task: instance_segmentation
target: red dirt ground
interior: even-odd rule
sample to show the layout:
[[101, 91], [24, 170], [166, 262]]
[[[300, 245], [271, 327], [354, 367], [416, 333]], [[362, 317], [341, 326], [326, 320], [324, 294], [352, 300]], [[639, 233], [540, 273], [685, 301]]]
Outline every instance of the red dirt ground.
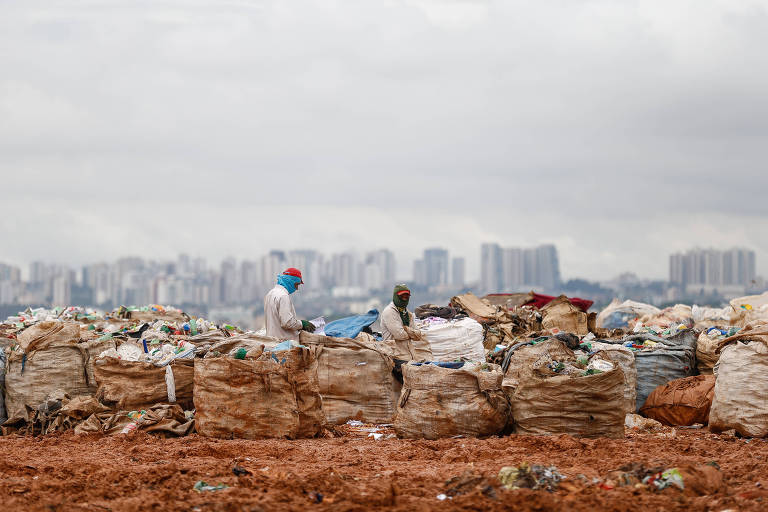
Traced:
[[[701, 431], [665, 429], [662, 433], [628, 433], [625, 439], [578, 439], [567, 436], [549, 437], [512, 436], [487, 439], [448, 439], [433, 441], [386, 439], [378, 441], [349, 433], [343, 437], [306, 440], [213, 440], [196, 435], [167, 440], [142, 433], [115, 436], [58, 434], [41, 437], [0, 437], [0, 510], [166, 511], [251, 510], [431, 510], [574, 510], [609, 511], [650, 510], [686, 511], [765, 510], [768, 505], [768, 441], [748, 440]], [[590, 480], [631, 461], [664, 467], [718, 462], [728, 489], [715, 495], [691, 497], [674, 488], [656, 492], [628, 487], [606, 490], [589, 483], [568, 491], [505, 490], [495, 480], [500, 467], [525, 462], [555, 466], [570, 479], [581, 473]], [[470, 472], [497, 486], [490, 492], [484, 483], [443, 502], [436, 495], [447, 492], [446, 480]], [[199, 493], [192, 489], [197, 480], [228, 485], [228, 489]], [[251, 473], [236, 477], [232, 470], [235, 464]]]

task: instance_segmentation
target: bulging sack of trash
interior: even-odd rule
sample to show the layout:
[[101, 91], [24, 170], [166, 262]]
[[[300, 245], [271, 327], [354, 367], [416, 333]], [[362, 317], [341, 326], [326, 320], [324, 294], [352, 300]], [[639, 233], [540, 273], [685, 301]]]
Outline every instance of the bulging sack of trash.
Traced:
[[78, 322], [42, 321], [19, 333], [18, 345], [10, 347], [6, 354], [7, 358], [5, 381], [5, 406], [9, 424], [19, 421], [29, 421], [28, 408], [36, 409], [52, 391], [61, 390], [71, 396], [93, 396], [97, 388], [93, 370], [93, 361], [98, 353], [106, 349], [110, 342], [96, 341], [80, 342], [80, 328]]
[[621, 303], [618, 299], [614, 299], [608, 306], [599, 313], [596, 320], [596, 325], [598, 328], [613, 329], [630, 329], [634, 327], [635, 322], [645, 315], [657, 315], [662, 311], [654, 306], [648, 304], [627, 300]]
[[[511, 397], [511, 414], [516, 434], [553, 435], [566, 434], [585, 437], [623, 437], [625, 416], [624, 375], [618, 363], [600, 357], [591, 360], [585, 371], [571, 372], [550, 376], [543, 375], [547, 367], [538, 368], [537, 362], [521, 377], [519, 385]], [[561, 373], [561, 363], [550, 370]]]
[[661, 338], [648, 334], [641, 334], [625, 337], [625, 341], [642, 345], [646, 340], [655, 345], [650, 349], [643, 349], [635, 352], [635, 364], [637, 371], [637, 389], [636, 410], [639, 411], [652, 391], [658, 387], [674, 380], [691, 376], [696, 372], [696, 332], [689, 329], [668, 338]]
[[317, 374], [320, 393], [327, 422], [331, 424], [342, 424], [353, 418], [368, 423], [391, 423], [400, 393], [401, 385], [393, 375], [394, 362], [388, 351], [387, 347], [374, 341], [364, 341], [360, 339], [336, 338], [301, 331], [300, 342], [313, 350], [317, 361]]
[[693, 326], [693, 316], [691, 306], [680, 304], [676, 304], [675, 306], [666, 308], [662, 310], [657, 314], [648, 314], [644, 315], [638, 320], [641, 325], [660, 328], [664, 329], [669, 327], [682, 325], [689, 328]]
[[696, 329], [706, 329], [715, 325], [726, 326], [730, 324], [735, 312], [732, 306], [721, 308], [703, 307], [694, 304], [691, 309], [692, 314], [693, 326]]
[[470, 318], [465, 318], [458, 320], [447, 320], [439, 319], [439, 322], [418, 322], [418, 326], [423, 335], [423, 339], [428, 342], [432, 353], [432, 361], [453, 361], [462, 359], [470, 361], [485, 361], [485, 349], [483, 345], [484, 337], [483, 328], [481, 324]]
[[506, 426], [509, 415], [509, 403], [501, 388], [503, 376], [498, 365], [483, 363], [411, 363], [402, 365], [403, 388], [394, 420], [394, 429], [400, 438], [415, 438], [436, 439], [456, 436], [481, 437], [499, 434]]
[[714, 375], [700, 375], [675, 380], [658, 387], [649, 395], [640, 411], [643, 416], [656, 420], [667, 426], [687, 426], [697, 424], [707, 424], [714, 393], [715, 379]]
[[510, 398], [516, 389], [520, 385], [521, 377], [531, 366], [535, 362], [544, 356], [553, 360], [572, 359], [574, 356], [573, 352], [560, 340], [553, 338], [549, 338], [539, 342], [532, 341], [520, 343], [515, 345], [510, 348], [505, 359], [506, 369], [502, 383], [502, 388]]
[[751, 332], [741, 333], [725, 340], [720, 356], [717, 376], [709, 419], [710, 430], [717, 432], [734, 429], [740, 434], [747, 437], [768, 437], [768, 401], [764, 398], [768, 387], [768, 329], [764, 327]]
[[229, 357], [220, 357], [196, 360], [194, 376], [195, 427], [198, 433], [208, 437], [258, 439], [263, 438], [287, 438], [291, 439], [313, 437], [321, 431], [324, 421], [321, 398], [319, 392], [316, 361], [309, 347], [297, 346], [289, 350], [264, 352], [258, 359], [237, 359]]
[[101, 403], [118, 410], [145, 409], [160, 403], [177, 403], [181, 406], [187, 408], [192, 404], [193, 389], [194, 359], [177, 359], [162, 368], [148, 362], [123, 360], [113, 357], [100, 357], [95, 364], [95, 377], [98, 384], [97, 397]]
[[603, 351], [606, 357], [618, 364], [623, 373], [624, 379], [623, 393], [624, 401], [623, 411], [627, 414], [636, 412], [637, 385], [637, 371], [635, 361], [635, 357], [631, 350], [619, 344], [615, 344], [599, 342], [591, 342], [592, 350], [596, 353]]

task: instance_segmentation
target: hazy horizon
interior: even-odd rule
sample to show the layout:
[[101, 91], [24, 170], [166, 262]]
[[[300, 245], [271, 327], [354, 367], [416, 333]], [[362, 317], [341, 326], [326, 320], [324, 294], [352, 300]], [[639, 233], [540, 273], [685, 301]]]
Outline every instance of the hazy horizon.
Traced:
[[467, 259], [467, 279], [479, 276], [481, 242], [526, 247], [552, 242], [558, 248], [563, 279], [607, 280], [629, 270], [642, 278], [667, 279], [669, 254], [697, 247], [745, 247], [756, 251], [758, 275], [768, 276], [768, 211], [763, 194], [768, 188], [764, 148], [768, 131], [768, 74], [764, 54], [768, 36], [768, 1], [612, 1], [551, 2], [460, 0], [388, 0], [363, 4], [349, 0], [162, 1], [119, 4], [97, 0], [50, 2], [8, 0], [0, 4], [0, 116], [0, 261], [25, 267], [33, 260], [79, 265], [135, 254], [148, 259], [173, 259], [179, 253], [202, 256], [215, 265], [224, 257], [255, 258], [272, 249], [315, 248], [323, 253], [388, 248], [396, 254], [401, 275], [426, 247], [439, 246]]

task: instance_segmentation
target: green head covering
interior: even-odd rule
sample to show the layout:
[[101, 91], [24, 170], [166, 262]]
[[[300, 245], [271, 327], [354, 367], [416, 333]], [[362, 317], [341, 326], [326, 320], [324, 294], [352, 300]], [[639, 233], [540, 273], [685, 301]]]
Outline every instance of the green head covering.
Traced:
[[393, 302], [397, 309], [401, 317], [404, 326], [408, 326], [410, 323], [410, 316], [406, 308], [409, 302], [409, 298], [404, 298], [398, 294], [403, 291], [407, 291], [410, 296], [410, 291], [408, 287], [404, 284], [399, 285], [395, 286], [393, 294]]

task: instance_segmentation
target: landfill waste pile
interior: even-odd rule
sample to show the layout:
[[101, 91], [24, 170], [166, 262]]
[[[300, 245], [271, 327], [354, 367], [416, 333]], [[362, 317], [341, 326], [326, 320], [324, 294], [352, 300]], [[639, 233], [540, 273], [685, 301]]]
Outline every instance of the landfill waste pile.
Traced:
[[[103, 424], [107, 413], [127, 415], [159, 406], [177, 406], [184, 415], [201, 423], [193, 430], [219, 437], [313, 437], [353, 419], [374, 424], [392, 424], [400, 437], [488, 436], [514, 432], [521, 434], [567, 434], [588, 437], [622, 437], [627, 415], [637, 413], [671, 426], [707, 425], [714, 414], [713, 428], [742, 431], [745, 435], [766, 432], [748, 410], [738, 415], [727, 406], [730, 396], [740, 397], [749, 390], [737, 382], [760, 364], [768, 295], [742, 297], [719, 309], [679, 304], [662, 310], [639, 302], [615, 300], [598, 314], [590, 311], [591, 300], [531, 294], [496, 294], [481, 298], [469, 293], [453, 297], [449, 303], [418, 305], [409, 340], [383, 340], [372, 329], [379, 315], [377, 310], [331, 322], [313, 319], [320, 332], [303, 332], [289, 343], [253, 332], [196, 318], [170, 306], [120, 307], [108, 312], [79, 307], [26, 309], [1, 323], [3, 391], [0, 409], [3, 433], [40, 433], [71, 430], [92, 417], [93, 423]], [[234, 398], [247, 392], [263, 397], [250, 409]], [[232, 384], [240, 374], [261, 375], [259, 383]], [[69, 415], [68, 403], [88, 405]], [[751, 400], [755, 418], [760, 417], [759, 401]], [[750, 360], [749, 371], [738, 366], [743, 358]], [[712, 379], [695, 377], [715, 373]], [[718, 324], [701, 328], [709, 320]]]
[[[302, 331], [295, 340], [284, 340], [195, 317], [169, 306], [120, 307], [108, 312], [79, 307], [26, 309], [0, 323], [0, 453], [13, 449], [2, 475], [15, 474], [19, 485], [0, 479], [0, 495], [21, 508], [38, 509], [50, 503], [46, 490], [25, 479], [38, 453], [24, 444], [30, 439], [54, 439], [90, 467], [101, 467], [113, 458], [127, 465], [143, 458], [164, 467], [163, 453], [187, 454], [173, 471], [197, 459], [194, 450], [210, 455], [180, 478], [161, 477], [187, 496], [180, 508], [191, 509], [209, 499], [237, 500], [258, 495], [261, 503], [405, 509], [430, 508], [423, 500], [475, 509], [494, 502], [534, 509], [575, 508], [567, 495], [579, 492], [585, 508], [623, 507], [630, 496], [655, 509], [705, 495], [715, 510], [748, 509], [761, 497], [761, 479], [768, 476], [754, 458], [768, 455], [754, 440], [768, 437], [768, 413], [763, 396], [768, 372], [768, 294], [740, 298], [719, 309], [680, 304], [664, 309], [632, 301], [615, 301], [598, 314], [586, 299], [530, 294], [458, 295], [447, 304], [419, 305], [405, 340], [384, 340], [376, 330], [378, 310], [328, 322], [314, 318], [315, 333]], [[85, 487], [74, 500], [95, 499]], [[345, 467], [361, 467], [353, 478]], [[122, 509], [107, 499], [104, 508]], [[94, 490], [103, 484], [97, 475]]]

